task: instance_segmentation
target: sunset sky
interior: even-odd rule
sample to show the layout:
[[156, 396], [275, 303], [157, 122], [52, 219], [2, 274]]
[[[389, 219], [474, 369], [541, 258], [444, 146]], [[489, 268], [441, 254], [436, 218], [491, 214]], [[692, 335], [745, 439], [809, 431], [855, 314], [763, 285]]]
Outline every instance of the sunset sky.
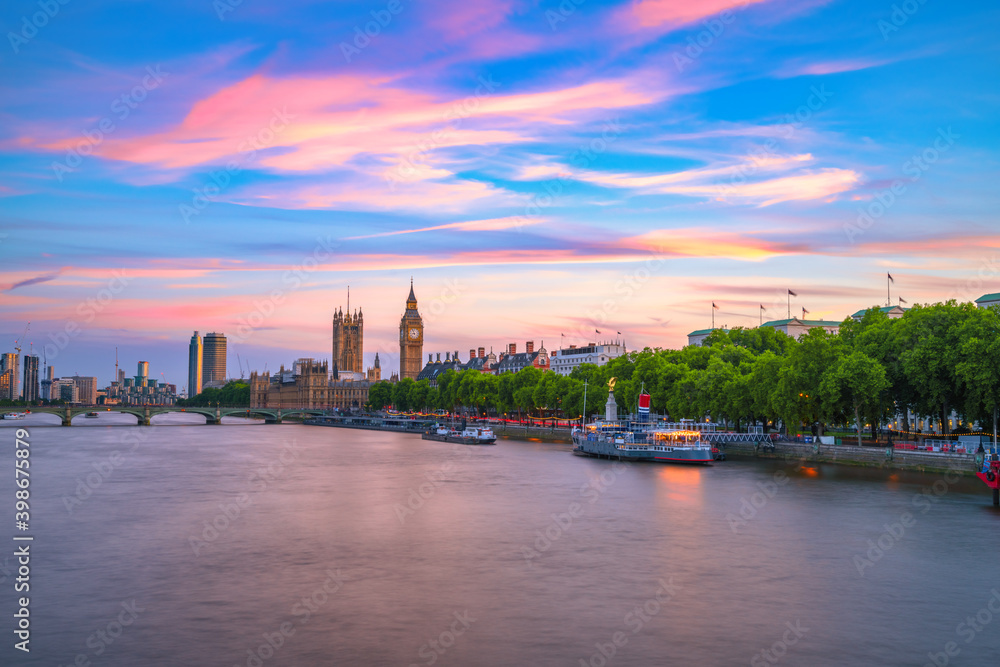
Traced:
[[342, 2], [206, 0], [165, 3], [71, 1], [44, 17], [38, 3], [15, 0], [0, 11], [0, 352], [10, 351], [28, 322], [35, 351], [46, 345], [57, 375], [97, 375], [102, 386], [113, 377], [115, 350], [129, 375], [140, 358], [180, 389], [186, 382], [187, 342], [194, 330], [230, 335], [230, 374], [239, 376], [236, 352], [246, 367], [272, 370], [301, 356], [329, 359], [331, 314], [339, 307], [364, 308], [366, 366], [379, 351], [385, 375], [398, 365], [398, 324], [412, 277], [427, 331], [424, 354], [516, 343], [577, 344], [623, 335], [629, 348], [682, 346], [691, 330], [710, 327], [713, 300], [719, 326], [756, 326], [762, 304], [766, 320], [786, 317], [786, 289], [793, 289], [792, 314], [839, 321], [857, 309], [886, 303], [886, 273], [894, 276], [893, 295], [913, 304], [999, 292], [1000, 8], [984, 0], [884, 2], [860, 0], [644, 0], [639, 2], [472, 0]]

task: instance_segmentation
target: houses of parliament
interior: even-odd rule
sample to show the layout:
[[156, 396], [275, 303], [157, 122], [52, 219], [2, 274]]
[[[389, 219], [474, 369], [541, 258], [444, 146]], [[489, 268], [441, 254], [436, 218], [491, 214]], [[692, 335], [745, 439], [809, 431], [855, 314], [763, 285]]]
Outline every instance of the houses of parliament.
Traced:
[[[290, 369], [283, 366], [274, 374], [252, 372], [250, 376], [251, 407], [270, 408], [348, 409], [362, 407], [367, 401], [371, 386], [382, 379], [379, 355], [376, 353], [373, 366], [363, 371], [364, 316], [361, 307], [351, 313], [348, 291], [347, 312], [339, 308], [333, 314], [332, 323], [331, 362], [318, 362], [311, 358], [302, 358], [295, 361]], [[410, 290], [399, 326], [399, 373], [391, 376], [390, 381], [397, 381], [402, 378], [416, 379], [421, 370], [424, 330], [411, 278]]]

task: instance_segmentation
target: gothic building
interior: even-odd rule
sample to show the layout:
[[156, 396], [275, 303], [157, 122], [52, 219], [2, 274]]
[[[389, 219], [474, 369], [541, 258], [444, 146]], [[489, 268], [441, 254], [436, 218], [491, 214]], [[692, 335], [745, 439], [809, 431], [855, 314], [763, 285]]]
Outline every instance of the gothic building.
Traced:
[[367, 382], [372, 383], [377, 382], [381, 380], [381, 374], [380, 361], [378, 353], [377, 351], [376, 353], [373, 367], [368, 369], [366, 373], [366, 378]]
[[400, 337], [399, 374], [400, 379], [407, 378], [416, 379], [422, 369], [422, 354], [424, 330], [422, 319], [417, 309], [417, 302], [413, 288], [413, 283], [411, 278], [411, 287], [406, 304], [406, 309], [400, 321], [399, 333]]
[[354, 314], [350, 313], [348, 304], [348, 312], [346, 316], [341, 309], [335, 311], [332, 322], [332, 355], [331, 359], [333, 378], [336, 381], [340, 372], [363, 374], [362, 366], [363, 360], [363, 314], [359, 308]]

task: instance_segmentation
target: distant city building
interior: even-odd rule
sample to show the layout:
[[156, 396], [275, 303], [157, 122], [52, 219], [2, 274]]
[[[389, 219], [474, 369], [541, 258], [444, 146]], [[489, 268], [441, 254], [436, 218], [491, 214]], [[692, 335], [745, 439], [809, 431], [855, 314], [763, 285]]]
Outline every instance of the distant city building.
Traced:
[[40, 388], [39, 381], [39, 357], [32, 355], [26, 355], [24, 358], [24, 375], [22, 395], [23, 400], [27, 402], [37, 402], [39, 399], [39, 392]]
[[720, 330], [727, 333], [730, 329], [724, 328], [710, 329], [697, 330], [688, 334], [688, 345], [692, 345], [701, 346], [702, 342], [715, 330]]
[[202, 340], [198, 331], [194, 331], [194, 333], [190, 340], [189, 347], [188, 390], [188, 396], [193, 397], [201, 392], [203, 381], [203, 353]]
[[342, 409], [361, 408], [367, 403], [370, 388], [373, 383], [367, 380], [330, 380], [327, 362], [317, 362], [310, 358], [304, 358], [296, 361], [290, 370], [283, 366], [274, 374], [267, 372], [259, 374], [255, 371], [250, 374], [250, 388], [251, 408], [280, 408]]
[[80, 403], [79, 392], [79, 387], [70, 379], [58, 379], [53, 382], [52, 386], [53, 400], [60, 400], [66, 403]]
[[[897, 319], [903, 316], [908, 309], [907, 309], [898, 305], [894, 306], [878, 307], [878, 310], [891, 319]], [[858, 311], [851, 315], [851, 318], [857, 321], [861, 321], [868, 309], [864, 309]]]
[[332, 365], [333, 379], [337, 380], [341, 373], [362, 373], [363, 355], [363, 314], [360, 309], [353, 313], [344, 314], [339, 308], [334, 314], [332, 322]]
[[54, 367], [50, 365], [46, 369], [46, 377], [40, 381], [40, 397], [44, 400], [51, 400], [52, 397], [51, 386], [54, 379]]
[[469, 360], [463, 367], [464, 370], [476, 370], [485, 373], [494, 373], [497, 362], [497, 357], [492, 350], [487, 354], [484, 347], [480, 347], [476, 350], [470, 349], [470, 356]]
[[137, 377], [140, 377], [144, 379], [148, 379], [149, 375], [149, 362], [145, 361], [139, 361], [137, 364]]
[[1000, 305], [1000, 293], [993, 293], [989, 294], [985, 294], [974, 301], [978, 308], [988, 308]]
[[422, 353], [424, 337], [424, 327], [422, 318], [419, 313], [416, 299], [411, 278], [411, 288], [406, 303], [406, 309], [400, 320], [399, 331], [399, 343], [400, 347], [399, 364], [399, 377], [416, 379], [421, 372]]
[[378, 352], [375, 353], [374, 366], [366, 371], [367, 381], [371, 383], [376, 382], [381, 380], [381, 370]]
[[510, 343], [506, 353], [499, 356], [496, 366], [496, 374], [515, 373], [530, 366], [543, 371], [550, 370], [549, 356], [544, 347], [544, 341], [539, 349], [535, 350], [533, 341], [527, 341], [526, 346], [526, 351], [522, 353], [516, 353], [516, 343]]
[[830, 321], [820, 320], [807, 320], [794, 317], [793, 318], [768, 322], [764, 322], [761, 327], [770, 327], [780, 331], [793, 338], [797, 339], [805, 334], [810, 330], [816, 328], [821, 328], [832, 334], [838, 333], [839, 329], [839, 323]]
[[567, 348], [557, 350], [552, 353], [550, 362], [552, 370], [562, 375], [569, 375], [575, 368], [585, 363], [603, 366], [613, 359], [626, 354], [626, 348], [624, 343], [616, 343], [606, 342], [601, 344], [591, 343], [581, 348], [573, 345]]
[[82, 403], [86, 405], [92, 405], [96, 404], [97, 392], [97, 378], [85, 376], [72, 376], [70, 379], [78, 390], [78, 401], [73, 401]]
[[19, 355], [16, 353], [4, 353], [0, 355], [0, 399], [15, 400], [19, 400], [20, 396], [19, 385]]
[[225, 385], [227, 378], [227, 340], [225, 334], [212, 332], [206, 334], [203, 340], [203, 378], [202, 388], [209, 387], [221, 387]]
[[428, 361], [426, 365], [420, 371], [415, 379], [418, 381], [423, 380], [427, 380], [431, 386], [436, 386], [438, 378], [443, 374], [449, 370], [453, 370], [457, 372], [464, 370], [464, 366], [460, 360], [458, 351], [456, 350], [453, 357], [450, 352], [445, 352], [445, 359], [441, 361], [441, 354], [438, 352], [436, 361], [433, 354], [429, 354]]

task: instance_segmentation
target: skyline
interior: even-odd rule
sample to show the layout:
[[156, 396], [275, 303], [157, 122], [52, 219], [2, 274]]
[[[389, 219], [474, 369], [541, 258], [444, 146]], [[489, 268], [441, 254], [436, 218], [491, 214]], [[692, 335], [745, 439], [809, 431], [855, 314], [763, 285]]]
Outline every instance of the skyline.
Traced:
[[[81, 330], [51, 363], [60, 375], [110, 376], [116, 344], [124, 364], [146, 359], [182, 387], [191, 331], [219, 331], [229, 336], [230, 350], [260, 372], [304, 356], [326, 359], [333, 309], [346, 305], [346, 286], [366, 314], [365, 368], [379, 351], [387, 377], [398, 363], [398, 322], [412, 275], [426, 329], [425, 354], [516, 342], [586, 343], [585, 330], [623, 331], [630, 348], [683, 346], [688, 332], [709, 327], [715, 302], [716, 326], [757, 326], [761, 303], [773, 320], [785, 318], [785, 289], [797, 291], [791, 314], [838, 321], [863, 308], [885, 304], [885, 273], [894, 275], [893, 294], [913, 304], [999, 292], [995, 186], [998, 46], [990, 40], [1000, 11], [984, 2], [928, 3], [898, 15], [892, 2], [713, 0], [696, 8], [668, 0], [627, 3], [523, 3], [500, 0], [479, 5], [383, 3], [361, 6], [286, 2], [280, 11], [246, 4], [183, 3], [169, 9], [126, 4], [63, 5], [31, 39], [11, 41], [38, 5], [15, 2], [0, 18], [7, 43], [1, 61], [4, 124], [0, 131], [0, 336], [0, 351], [8, 351], [29, 320], [36, 349], [72, 322]], [[155, 39], [133, 28], [145, 23], [161, 28]], [[264, 321], [239, 340], [255, 313]], [[358, 37], [374, 20], [378, 35]]]

